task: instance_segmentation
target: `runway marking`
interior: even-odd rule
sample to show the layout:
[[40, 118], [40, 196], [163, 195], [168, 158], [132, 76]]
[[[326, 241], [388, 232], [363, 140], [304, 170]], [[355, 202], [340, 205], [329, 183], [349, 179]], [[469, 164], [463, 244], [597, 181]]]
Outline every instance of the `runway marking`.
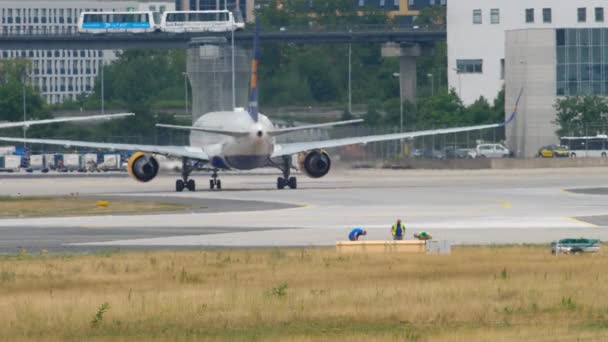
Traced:
[[599, 228], [600, 226], [589, 222], [578, 219], [574, 217], [571, 217], [565, 216], [561, 218], [563, 218], [577, 223], [582, 224], [586, 226], [595, 228]]

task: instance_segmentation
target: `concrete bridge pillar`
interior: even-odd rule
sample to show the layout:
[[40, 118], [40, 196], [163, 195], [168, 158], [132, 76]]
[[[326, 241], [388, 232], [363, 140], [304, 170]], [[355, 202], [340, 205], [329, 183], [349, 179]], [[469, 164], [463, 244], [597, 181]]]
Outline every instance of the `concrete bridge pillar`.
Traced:
[[[193, 45], [188, 49], [187, 60], [187, 73], [192, 91], [192, 118], [193, 122], [206, 113], [214, 111], [232, 111], [232, 49], [229, 43], [214, 42]], [[235, 91], [236, 107], [246, 107], [247, 101], [250, 51], [237, 45], [235, 49]]]
[[421, 56], [426, 52], [420, 44], [409, 44], [387, 43], [382, 46], [382, 57], [399, 57], [399, 74], [401, 97], [404, 101], [408, 101], [412, 103], [416, 103], [417, 89], [417, 58]]

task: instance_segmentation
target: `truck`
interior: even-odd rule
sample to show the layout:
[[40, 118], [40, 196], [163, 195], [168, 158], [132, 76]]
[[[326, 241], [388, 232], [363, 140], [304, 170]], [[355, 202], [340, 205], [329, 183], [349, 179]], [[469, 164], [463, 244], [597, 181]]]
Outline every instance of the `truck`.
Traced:
[[103, 171], [116, 171], [120, 170], [122, 165], [121, 160], [121, 155], [119, 154], [104, 154], [103, 157], [103, 161], [101, 165], [99, 165], [99, 169]]
[[70, 172], [81, 169], [81, 156], [78, 154], [63, 154], [63, 168]]

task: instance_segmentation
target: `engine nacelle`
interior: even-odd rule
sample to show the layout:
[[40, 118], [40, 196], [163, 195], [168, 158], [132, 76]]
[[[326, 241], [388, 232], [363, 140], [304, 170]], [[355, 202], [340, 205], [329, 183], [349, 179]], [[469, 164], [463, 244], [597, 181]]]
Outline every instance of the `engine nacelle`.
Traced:
[[132, 177], [138, 181], [143, 182], [149, 182], [157, 176], [159, 169], [159, 163], [153, 156], [147, 155], [141, 152], [136, 152], [138, 153], [133, 154], [129, 160], [127, 168], [129, 173]]
[[299, 169], [303, 171], [310, 177], [315, 178], [319, 178], [325, 176], [329, 172], [331, 165], [331, 160], [327, 152], [315, 150], [305, 153], [300, 153], [298, 156], [298, 161]]

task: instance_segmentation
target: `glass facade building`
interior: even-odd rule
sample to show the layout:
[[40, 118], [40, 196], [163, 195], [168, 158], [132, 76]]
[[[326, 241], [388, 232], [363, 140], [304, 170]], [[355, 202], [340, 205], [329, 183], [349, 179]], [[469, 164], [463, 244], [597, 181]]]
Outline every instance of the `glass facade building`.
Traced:
[[583, 29], [556, 29], [556, 56], [557, 60], [556, 73], [557, 86], [556, 91], [557, 96], [576, 96], [593, 95], [608, 96], [608, 28], [587, 28]]

